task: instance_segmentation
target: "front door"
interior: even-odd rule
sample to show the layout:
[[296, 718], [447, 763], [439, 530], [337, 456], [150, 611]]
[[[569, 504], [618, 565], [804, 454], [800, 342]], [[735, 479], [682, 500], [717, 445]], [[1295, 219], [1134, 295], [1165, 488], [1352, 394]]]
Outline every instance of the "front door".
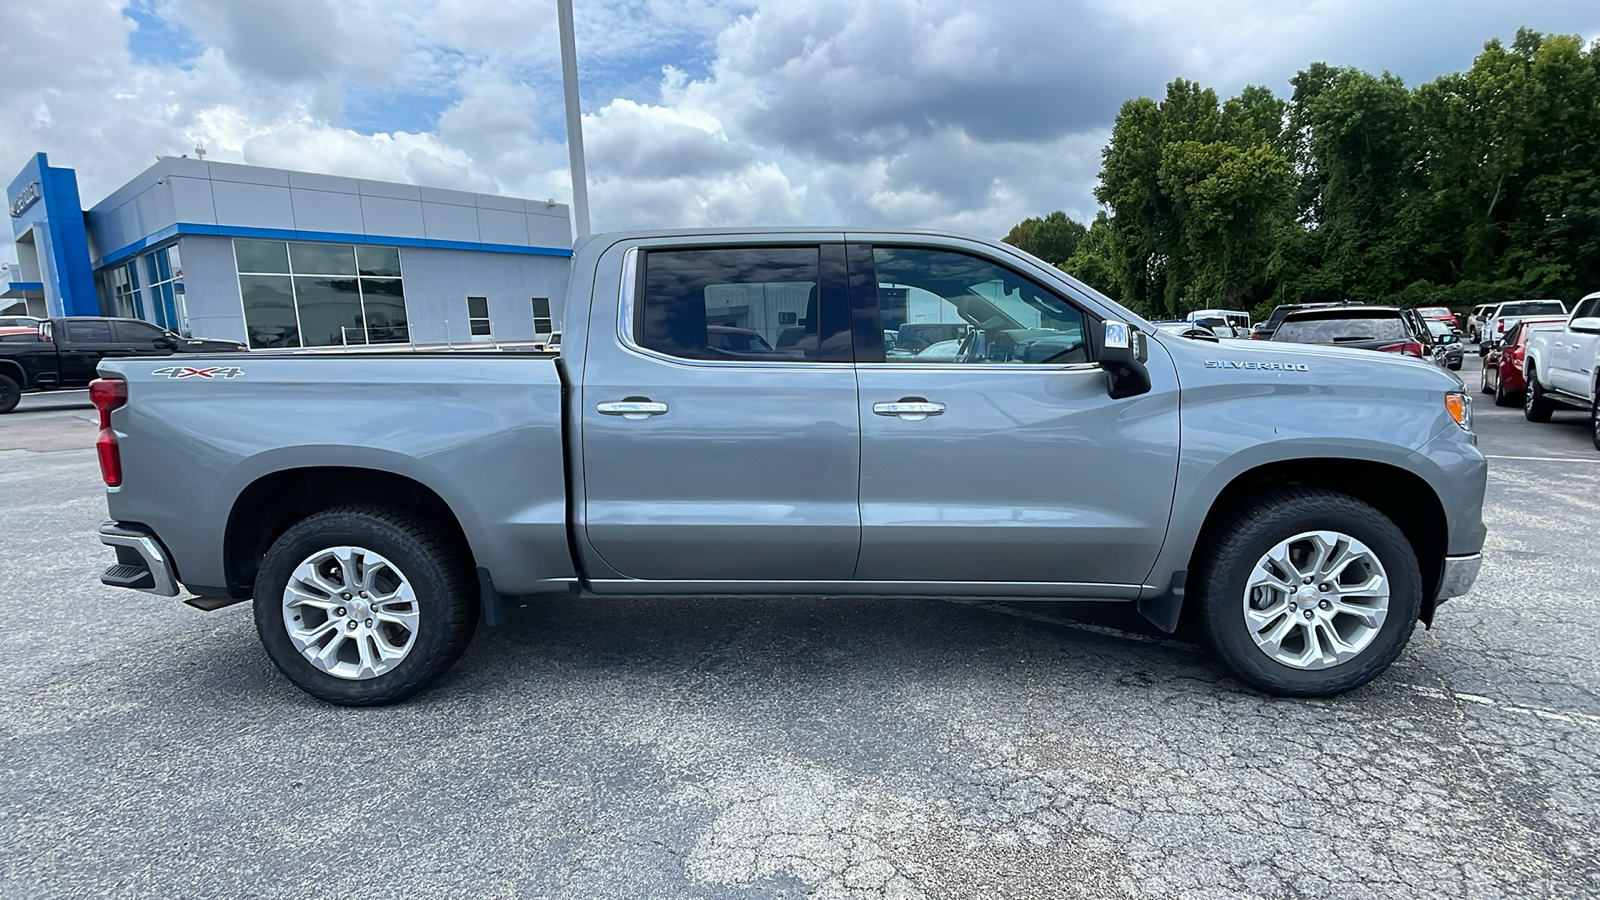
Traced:
[[1108, 395], [1106, 376], [1094, 363], [1089, 331], [1101, 322], [1067, 296], [984, 256], [928, 247], [876, 245], [870, 251], [885, 328], [896, 323], [961, 322], [964, 333], [956, 340], [913, 351], [886, 349], [885, 362], [858, 364], [862, 430], [862, 549], [856, 577], [864, 581], [1054, 583], [1061, 596], [1126, 596], [1132, 589], [1106, 590], [1103, 585], [1138, 585], [1149, 574], [1165, 536], [1179, 459], [1177, 389], [1172, 363], [1153, 342], [1149, 364], [1155, 388], [1145, 395], [1113, 401]]
[[595, 298], [580, 396], [585, 500], [585, 537], [600, 561], [626, 579], [672, 582], [730, 581], [751, 582], [848, 581], [861, 544], [857, 488], [860, 435], [841, 244], [806, 243], [646, 248], [627, 251], [624, 298], [612, 306]]

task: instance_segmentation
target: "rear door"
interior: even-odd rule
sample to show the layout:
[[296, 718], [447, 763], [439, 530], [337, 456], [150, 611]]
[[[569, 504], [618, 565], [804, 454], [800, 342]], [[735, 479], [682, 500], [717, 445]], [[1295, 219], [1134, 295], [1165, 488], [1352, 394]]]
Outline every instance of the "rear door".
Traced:
[[852, 273], [869, 266], [874, 274], [867, 282], [887, 329], [903, 321], [960, 321], [970, 328], [957, 351], [931, 360], [905, 351], [884, 349], [882, 362], [858, 362], [862, 431], [862, 546], [857, 581], [916, 583], [968, 583], [972, 593], [1036, 592], [1020, 586], [1044, 584], [1053, 596], [1132, 597], [1151, 569], [1165, 536], [1177, 470], [1179, 430], [1176, 375], [1169, 357], [1152, 341], [1152, 392], [1138, 397], [1112, 401], [1088, 336], [1102, 321], [1064, 289], [1047, 287], [985, 253], [980, 244], [961, 251], [910, 241], [850, 246]]
[[96, 377], [96, 369], [101, 359], [114, 353], [120, 346], [113, 336], [110, 322], [103, 319], [87, 318], [58, 319], [53, 331], [60, 362], [60, 385], [65, 386], [83, 386]]
[[[593, 578], [598, 590], [694, 588], [696, 581], [743, 582], [760, 591], [775, 583], [849, 581], [861, 543], [858, 497], [860, 430], [842, 244], [813, 235], [694, 246], [680, 239], [613, 252], [608, 262], [623, 267], [621, 298], [594, 297], [580, 391], [585, 526], [588, 545], [614, 576]], [[736, 347], [724, 339], [729, 334], [760, 337]]]

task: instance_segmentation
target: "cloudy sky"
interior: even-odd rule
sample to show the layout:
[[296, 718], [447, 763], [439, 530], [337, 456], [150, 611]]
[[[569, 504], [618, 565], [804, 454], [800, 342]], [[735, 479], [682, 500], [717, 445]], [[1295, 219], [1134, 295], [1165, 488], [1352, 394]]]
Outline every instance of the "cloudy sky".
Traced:
[[[1195, 78], [1227, 95], [1252, 82], [1286, 93], [1288, 77], [1313, 60], [1395, 72], [1412, 84], [1467, 67], [1487, 37], [1511, 38], [1518, 25], [1600, 38], [1600, 4], [1592, 0], [1306, 0], [574, 0], [594, 227], [841, 223], [948, 228], [999, 236], [1022, 217], [1061, 208], [1082, 219], [1092, 218], [1099, 153], [1120, 102], [1135, 95], [1158, 95], [1173, 77]], [[162, 155], [183, 154], [202, 141], [214, 159], [569, 201], [554, 0], [0, 0], [0, 174], [7, 181], [37, 149], [78, 172], [85, 205], [91, 205]]]

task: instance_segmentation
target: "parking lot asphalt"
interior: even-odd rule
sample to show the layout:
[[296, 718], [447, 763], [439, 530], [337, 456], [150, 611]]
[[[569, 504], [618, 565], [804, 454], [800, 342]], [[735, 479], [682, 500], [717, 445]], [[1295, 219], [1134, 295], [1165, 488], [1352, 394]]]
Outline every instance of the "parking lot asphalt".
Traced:
[[[505, 627], [481, 630], [461, 662], [433, 689], [401, 707], [345, 710], [297, 692], [264, 657], [246, 604], [211, 613], [97, 583], [110, 556], [93, 535], [106, 510], [94, 458], [92, 410], [50, 407], [0, 418], [0, 812], [0, 896], [8, 897], [1223, 897], [1592, 897], [1600, 894], [1600, 652], [1596, 636], [1600, 462], [1577, 412], [1537, 426], [1477, 395], [1477, 433], [1491, 461], [1484, 570], [1472, 595], [1448, 602], [1385, 677], [1337, 700], [1270, 699], [1240, 687], [1193, 647], [1140, 626], [1125, 610], [1082, 605], [800, 600], [564, 601], [524, 609]], [[1477, 390], [1477, 356], [1469, 354], [1463, 380]]]

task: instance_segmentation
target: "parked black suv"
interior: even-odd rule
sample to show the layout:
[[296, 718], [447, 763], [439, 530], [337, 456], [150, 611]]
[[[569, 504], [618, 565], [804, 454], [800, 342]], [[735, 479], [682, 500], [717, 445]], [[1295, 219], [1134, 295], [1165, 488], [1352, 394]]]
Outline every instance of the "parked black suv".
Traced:
[[36, 331], [0, 334], [0, 414], [12, 411], [20, 401], [20, 394], [28, 391], [86, 387], [95, 377], [100, 360], [109, 357], [149, 356], [158, 357], [181, 353], [232, 352], [248, 349], [244, 344], [234, 341], [183, 337], [141, 320], [99, 317], [67, 317], [42, 320]]

